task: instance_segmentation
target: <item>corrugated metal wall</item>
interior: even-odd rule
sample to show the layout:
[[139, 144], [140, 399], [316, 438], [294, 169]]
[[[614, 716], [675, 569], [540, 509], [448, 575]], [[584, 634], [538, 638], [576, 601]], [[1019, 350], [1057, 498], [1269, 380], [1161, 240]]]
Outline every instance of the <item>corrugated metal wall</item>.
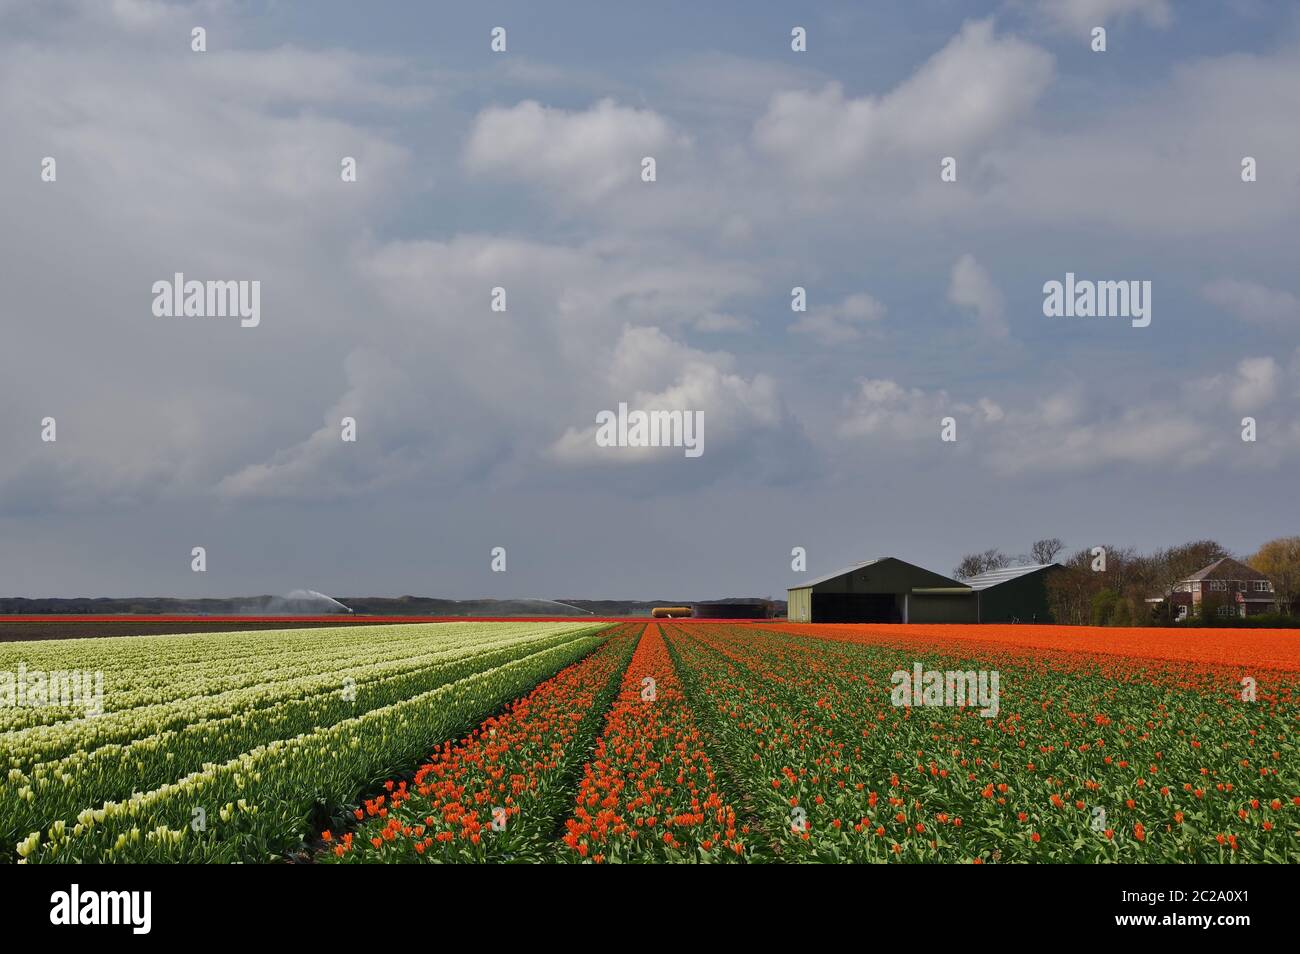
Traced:
[[909, 623], [977, 623], [977, 606], [975, 597], [973, 593], [967, 596], [910, 594], [909, 599]]
[[980, 592], [980, 623], [1007, 623], [1014, 618], [1022, 622], [1051, 622], [1051, 616], [1045, 583], [1050, 571], [1043, 571], [1016, 578], [989, 588]]
[[811, 587], [788, 590], [787, 611], [787, 619], [792, 622], [811, 622]]

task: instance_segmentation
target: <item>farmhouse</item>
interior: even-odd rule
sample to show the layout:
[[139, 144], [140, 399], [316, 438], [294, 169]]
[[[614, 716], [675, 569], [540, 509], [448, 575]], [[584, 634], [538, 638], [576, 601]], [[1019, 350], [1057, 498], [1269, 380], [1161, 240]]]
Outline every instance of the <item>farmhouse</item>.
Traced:
[[1148, 604], [1160, 604], [1167, 600], [1174, 609], [1175, 618], [1182, 619], [1207, 613], [1221, 617], [1247, 617], [1276, 611], [1276, 595], [1268, 576], [1233, 558], [1223, 558], [1177, 582], [1165, 596], [1148, 599]]
[[792, 622], [903, 623], [1045, 622], [1050, 620], [1045, 583], [1047, 576], [1061, 567], [1057, 564], [1011, 567], [982, 574], [964, 583], [892, 557], [862, 562], [827, 575], [804, 582], [788, 589], [788, 619]]

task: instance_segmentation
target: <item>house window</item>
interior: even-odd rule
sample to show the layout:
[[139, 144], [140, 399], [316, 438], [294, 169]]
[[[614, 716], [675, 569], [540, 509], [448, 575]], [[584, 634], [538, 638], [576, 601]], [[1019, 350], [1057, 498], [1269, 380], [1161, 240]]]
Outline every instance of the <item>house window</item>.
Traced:
[[1191, 583], [1191, 591], [1194, 593], [1199, 593], [1201, 590], [1201, 586], [1200, 581], [1196, 581]]
[[1264, 580], [1256, 580], [1252, 581], [1253, 585], [1253, 590], [1256, 592], [1271, 592], [1271, 582]]
[[1210, 591], [1227, 591], [1227, 581], [1219, 580], [1214, 580], [1210, 581]]
[[1228, 605], [1217, 607], [1217, 616], [1222, 617], [1234, 616], [1237, 612], [1235, 607]]

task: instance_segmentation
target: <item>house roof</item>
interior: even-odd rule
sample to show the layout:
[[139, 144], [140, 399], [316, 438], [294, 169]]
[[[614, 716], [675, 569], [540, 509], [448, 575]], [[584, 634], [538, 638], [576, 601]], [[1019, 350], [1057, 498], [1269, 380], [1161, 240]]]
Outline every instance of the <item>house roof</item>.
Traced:
[[1178, 582], [1189, 582], [1210, 579], [1241, 580], [1268, 580], [1266, 575], [1243, 563], [1232, 558], [1222, 558]]
[[1015, 579], [1060, 565], [1055, 563], [1005, 567], [985, 572], [972, 577], [965, 581], [972, 590], [984, 590]]

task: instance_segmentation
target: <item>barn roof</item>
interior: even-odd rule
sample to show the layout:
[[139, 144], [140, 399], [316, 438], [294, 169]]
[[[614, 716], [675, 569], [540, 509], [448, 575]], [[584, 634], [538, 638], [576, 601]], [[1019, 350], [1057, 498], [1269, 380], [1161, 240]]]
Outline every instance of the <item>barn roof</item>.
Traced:
[[964, 587], [963, 583], [908, 562], [894, 557], [882, 557], [856, 563], [827, 574], [807, 580], [803, 580], [788, 587], [789, 591], [809, 588], [836, 579], [872, 565], [886, 563], [895, 563], [948, 582], [957, 587]]
[[860, 569], [890, 558], [879, 558], [860, 562], [825, 575], [804, 581], [790, 587], [788, 589], [802, 589], [832, 580]]
[[1059, 565], [1055, 563], [1012, 566], [989, 571], [973, 576], [965, 581], [972, 590], [980, 591]]

